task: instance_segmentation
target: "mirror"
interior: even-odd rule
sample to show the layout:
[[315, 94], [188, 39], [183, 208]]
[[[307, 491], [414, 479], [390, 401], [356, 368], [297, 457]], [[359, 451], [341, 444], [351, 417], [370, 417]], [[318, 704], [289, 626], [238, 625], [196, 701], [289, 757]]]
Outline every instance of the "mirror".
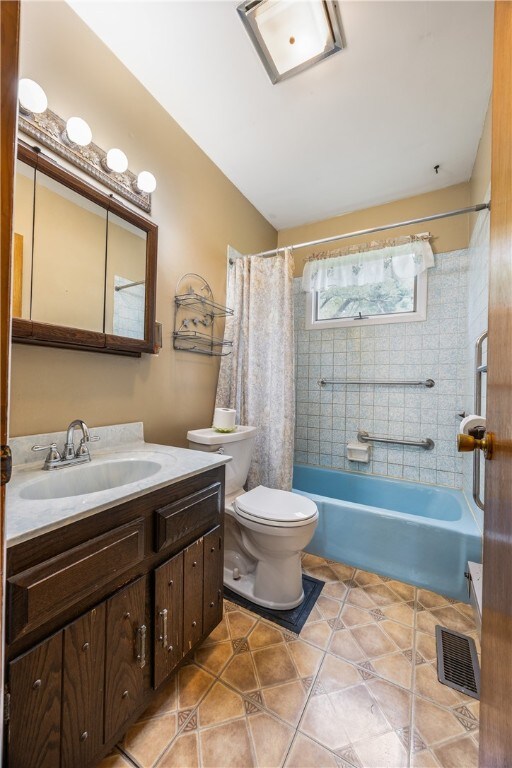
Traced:
[[112, 198], [95, 189], [26, 145], [20, 143], [16, 177], [14, 228], [13, 340], [28, 343], [47, 343], [137, 354], [153, 350], [156, 249], [157, 227]]
[[114, 214], [108, 214], [107, 251], [105, 321], [106, 332], [132, 338], [144, 338], [145, 288], [146, 234]]

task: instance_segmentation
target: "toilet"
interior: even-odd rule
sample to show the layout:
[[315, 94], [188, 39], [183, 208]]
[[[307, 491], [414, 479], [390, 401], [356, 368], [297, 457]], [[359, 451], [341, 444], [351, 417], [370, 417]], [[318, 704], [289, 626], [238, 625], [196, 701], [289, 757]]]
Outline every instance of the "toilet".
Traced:
[[297, 607], [304, 599], [301, 564], [301, 551], [311, 542], [318, 520], [318, 509], [312, 500], [294, 493], [260, 486], [246, 492], [242, 489], [249, 471], [257, 428], [250, 426], [238, 426], [235, 432], [220, 433], [211, 428], [188, 431], [187, 437], [190, 449], [223, 453], [232, 457], [226, 468], [224, 584], [232, 590], [257, 604], [268, 608], [285, 610]]

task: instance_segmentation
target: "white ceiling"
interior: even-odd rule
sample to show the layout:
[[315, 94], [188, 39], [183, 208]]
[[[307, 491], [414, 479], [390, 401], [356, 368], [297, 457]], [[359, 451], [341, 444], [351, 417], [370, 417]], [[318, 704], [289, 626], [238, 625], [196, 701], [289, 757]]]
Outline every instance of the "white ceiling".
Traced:
[[[234, 0], [153, 2], [146, 0], [85, 2], [68, 0], [69, 4], [122, 61], [247, 198], [278, 230], [466, 181], [471, 174], [491, 91], [493, 3], [455, 1], [339, 2], [347, 48], [294, 78], [272, 85], [238, 17]], [[440, 163], [438, 176], [432, 168]]]

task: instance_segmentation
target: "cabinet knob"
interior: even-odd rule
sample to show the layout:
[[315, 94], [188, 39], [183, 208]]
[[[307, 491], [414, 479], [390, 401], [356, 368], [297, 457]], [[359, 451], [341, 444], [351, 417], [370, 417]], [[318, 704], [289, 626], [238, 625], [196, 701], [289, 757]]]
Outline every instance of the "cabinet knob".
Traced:
[[193, 561], [192, 566], [192, 567], [196, 567], [197, 565], [197, 561]]
[[87, 740], [88, 736], [88, 732], [86, 731], [84, 731], [80, 736], [80, 741], [83, 742]]
[[197, 621], [193, 621], [192, 623], [192, 627], [194, 627], [194, 629], [197, 625]]
[[41, 686], [41, 679], [36, 679], [31, 687], [35, 690], [39, 689]]
[[168, 582], [169, 586], [172, 586], [174, 582], [173, 581], [172, 579]]
[[130, 617], [130, 612], [126, 612], [124, 615], [124, 619], [129, 619]]
[[172, 652], [173, 650], [173, 645], [169, 645], [167, 649], [168, 652]]
[[125, 690], [122, 694], [122, 698], [125, 699], [127, 698], [129, 694], [128, 690]]
[[211, 547], [211, 553], [215, 552], [215, 547]]
[[85, 642], [82, 647], [82, 651], [86, 652], [89, 648], [89, 642]]
[[209, 606], [210, 608], [214, 607], [214, 603], [212, 600], [209, 604]]

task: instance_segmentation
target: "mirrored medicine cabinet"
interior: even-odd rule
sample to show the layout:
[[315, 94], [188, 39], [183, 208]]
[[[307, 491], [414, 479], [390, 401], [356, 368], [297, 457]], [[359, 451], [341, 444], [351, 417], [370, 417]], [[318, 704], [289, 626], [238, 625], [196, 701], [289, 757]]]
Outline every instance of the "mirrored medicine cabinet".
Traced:
[[144, 352], [154, 353], [157, 238], [157, 226], [62, 167], [36, 149], [19, 141], [15, 195], [13, 276], [13, 321], [12, 338], [15, 342], [139, 356]]

